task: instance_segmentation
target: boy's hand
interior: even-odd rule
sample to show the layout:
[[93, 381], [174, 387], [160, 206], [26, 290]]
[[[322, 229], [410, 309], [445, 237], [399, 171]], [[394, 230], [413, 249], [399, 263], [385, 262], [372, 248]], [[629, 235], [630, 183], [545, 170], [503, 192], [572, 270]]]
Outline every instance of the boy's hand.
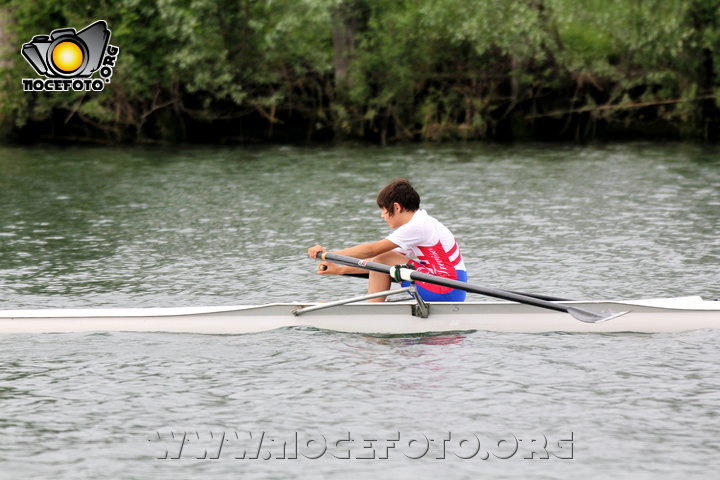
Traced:
[[321, 262], [318, 266], [317, 274], [342, 274], [342, 267], [336, 264], [329, 262]]
[[324, 247], [320, 245], [315, 245], [315, 246], [308, 248], [308, 256], [313, 259], [317, 259], [317, 254], [325, 251]]

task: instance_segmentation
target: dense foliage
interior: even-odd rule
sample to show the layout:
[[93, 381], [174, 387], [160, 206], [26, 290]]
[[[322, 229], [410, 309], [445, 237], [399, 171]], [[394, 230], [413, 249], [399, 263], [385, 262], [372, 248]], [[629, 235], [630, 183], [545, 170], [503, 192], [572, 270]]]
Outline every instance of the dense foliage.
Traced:
[[[715, 0], [128, 0], [85, 2], [76, 0], [6, 0], [2, 5], [4, 58], [0, 63], [0, 121], [4, 137], [23, 139], [44, 138], [112, 142], [153, 141], [208, 141], [235, 142], [345, 138], [374, 141], [533, 138], [542, 139], [579, 139], [632, 135], [716, 139], [720, 136], [720, 3]], [[120, 53], [112, 82], [102, 93], [21, 92], [20, 79], [35, 74], [18, 52], [21, 44], [59, 27], [82, 28], [98, 19], [106, 19]]]

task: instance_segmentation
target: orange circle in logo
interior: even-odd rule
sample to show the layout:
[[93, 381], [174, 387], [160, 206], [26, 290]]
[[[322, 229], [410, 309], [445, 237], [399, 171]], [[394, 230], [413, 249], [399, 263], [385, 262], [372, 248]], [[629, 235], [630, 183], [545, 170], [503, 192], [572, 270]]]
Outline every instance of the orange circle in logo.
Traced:
[[55, 45], [52, 54], [52, 61], [57, 68], [68, 73], [75, 71], [82, 65], [83, 59], [83, 54], [79, 46], [73, 42], [65, 41]]

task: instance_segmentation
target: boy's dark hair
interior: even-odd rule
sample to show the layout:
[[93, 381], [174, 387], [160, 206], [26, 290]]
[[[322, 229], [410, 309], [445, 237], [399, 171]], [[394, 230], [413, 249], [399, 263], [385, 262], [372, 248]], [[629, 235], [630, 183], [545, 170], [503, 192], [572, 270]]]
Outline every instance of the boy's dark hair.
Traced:
[[396, 178], [379, 192], [376, 201], [378, 206], [385, 209], [391, 217], [394, 213], [393, 205], [396, 202], [405, 210], [413, 212], [419, 210], [420, 200], [420, 196], [407, 179], [400, 178]]

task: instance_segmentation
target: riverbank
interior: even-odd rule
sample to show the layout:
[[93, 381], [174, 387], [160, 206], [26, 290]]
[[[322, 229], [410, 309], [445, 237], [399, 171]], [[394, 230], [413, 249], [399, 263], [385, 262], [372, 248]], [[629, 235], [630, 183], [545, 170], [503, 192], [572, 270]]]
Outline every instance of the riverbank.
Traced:
[[[342, 139], [379, 144], [468, 140], [511, 140], [672, 139], [717, 141], [720, 137], [720, 83], [717, 66], [720, 59], [720, 11], [708, 0], [579, 2], [571, 0], [494, 1], [424, 0], [410, 3], [387, 0], [301, 1], [194, 1], [190, 7], [175, 1], [126, 2], [90, 7], [80, 14], [70, 5], [12, 0], [0, 9], [2, 44], [14, 47], [0, 49], [0, 91], [18, 94], [0, 94], [0, 138], [17, 143], [49, 142], [115, 144], [140, 143], [200, 143], [245, 144], [275, 142], [311, 143]], [[99, 19], [106, 20], [119, 53], [111, 81], [101, 92], [22, 92], [21, 80], [36, 74], [18, 52], [22, 44], [62, 26], [81, 29]]]

